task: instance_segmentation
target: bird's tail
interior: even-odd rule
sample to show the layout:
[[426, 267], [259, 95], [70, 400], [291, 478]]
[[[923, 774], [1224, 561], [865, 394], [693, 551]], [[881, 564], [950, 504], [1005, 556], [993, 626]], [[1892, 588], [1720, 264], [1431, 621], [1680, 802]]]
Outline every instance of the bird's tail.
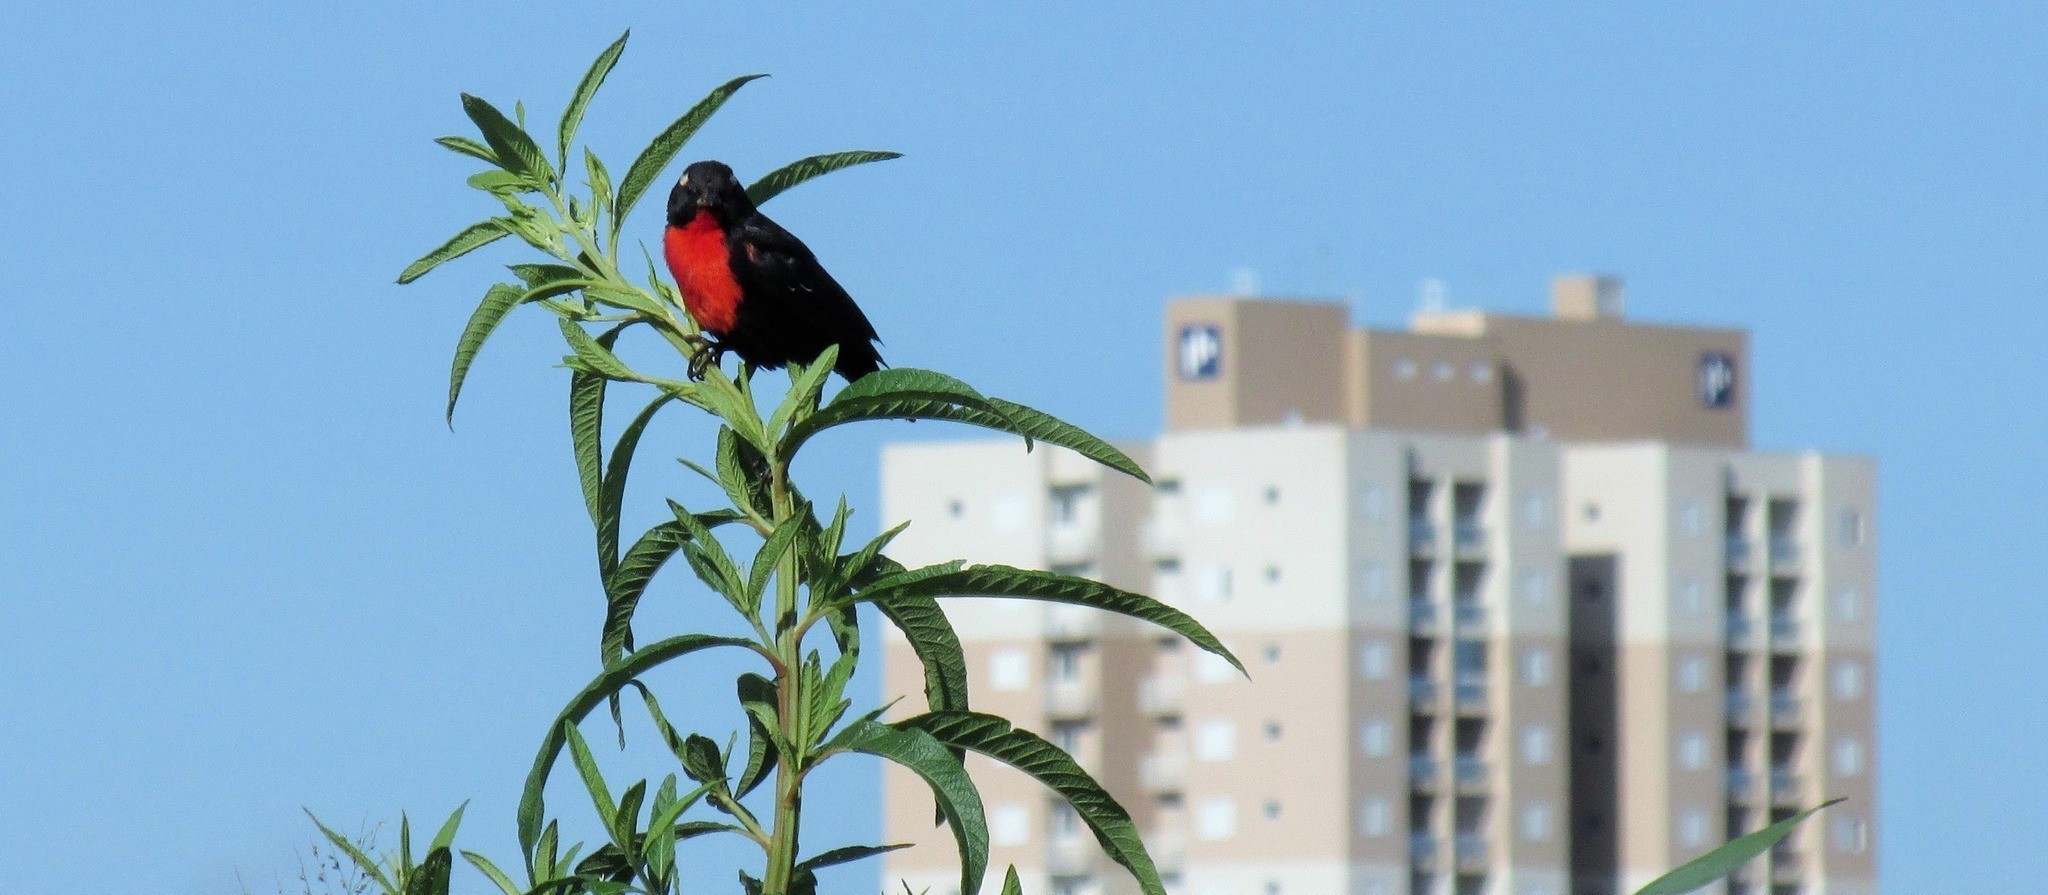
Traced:
[[862, 340], [857, 342], [841, 343], [839, 356], [835, 365], [835, 371], [849, 382], [855, 381], [863, 376], [877, 371], [884, 363], [872, 343]]

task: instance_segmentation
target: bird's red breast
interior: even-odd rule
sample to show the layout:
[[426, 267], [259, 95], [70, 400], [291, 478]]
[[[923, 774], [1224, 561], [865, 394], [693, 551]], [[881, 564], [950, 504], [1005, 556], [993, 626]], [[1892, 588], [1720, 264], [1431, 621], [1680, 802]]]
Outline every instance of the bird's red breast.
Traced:
[[682, 227], [670, 226], [664, 230], [665, 259], [678, 286], [685, 307], [703, 329], [722, 337], [735, 325], [742, 289], [732, 273], [725, 234], [711, 214], [700, 212]]

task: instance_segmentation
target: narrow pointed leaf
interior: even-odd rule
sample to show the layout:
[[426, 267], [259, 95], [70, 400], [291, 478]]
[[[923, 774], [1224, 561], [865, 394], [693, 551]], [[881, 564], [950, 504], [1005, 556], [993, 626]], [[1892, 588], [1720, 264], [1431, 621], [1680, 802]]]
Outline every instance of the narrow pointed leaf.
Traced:
[[435, 139], [436, 143], [457, 153], [475, 158], [496, 165], [500, 162], [488, 146], [471, 138], [459, 136], [444, 136]]
[[397, 280], [398, 284], [409, 284], [444, 263], [504, 237], [512, 232], [509, 222], [501, 218], [491, 218], [471, 225], [459, 232], [444, 243], [410, 264], [400, 274]]
[[452, 363], [445, 416], [452, 427], [452, 416], [468, 371], [480, 349], [513, 307], [520, 303], [522, 292], [517, 288], [503, 283], [490, 288], [467, 322], [459, 339]]
[[468, 802], [464, 801], [452, 814], [436, 834], [430, 845], [430, 850], [451, 847], [458, 828], [460, 824]]
[[593, 710], [648, 671], [676, 658], [711, 647], [728, 646], [746, 649], [750, 642], [741, 639], [706, 635], [681, 635], [651, 644], [624, 657], [617, 663], [607, 668], [580, 691], [561, 712], [545, 737], [527, 778], [518, 810], [518, 830], [522, 849], [530, 860], [539, 841], [545, 810], [543, 792], [554, 763], [568, 741], [567, 729], [581, 722]]
[[[632, 647], [631, 621], [639, 603], [653, 577], [689, 536], [680, 523], [671, 519], [658, 524], [642, 535], [627, 551], [607, 585], [607, 612], [601, 639], [601, 661], [608, 666]], [[707, 530], [740, 519], [731, 509], [696, 514], [697, 522]]]
[[698, 129], [743, 85], [766, 75], [747, 75], [729, 81], [714, 90], [681, 117], [667, 127], [631, 164], [619, 186], [613, 221], [614, 232], [618, 231], [636, 203]]
[[572, 758], [572, 763], [578, 772], [602, 822], [608, 826], [612, 824], [617, 811], [617, 806], [586, 742], [575, 725], [569, 725], [564, 731]]
[[799, 868], [813, 871], [827, 867], [851, 862], [909, 847], [909, 842], [889, 845], [862, 845], [841, 847], [821, 853], [799, 863]]
[[603, 476], [596, 535], [602, 576], [608, 581], [615, 573], [619, 564], [618, 545], [625, 489], [640, 438], [655, 415], [673, 397], [665, 393], [652, 400], [624, 429], [615, 444]]
[[823, 388], [834, 368], [840, 347], [829, 344], [808, 366], [790, 365], [791, 386], [784, 400], [772, 414], [766, 428], [771, 436], [782, 432], [787, 423], [815, 411]]
[[620, 361], [609, 349], [596, 342], [579, 324], [567, 319], [560, 319], [558, 323], [566, 340], [575, 354], [591, 371], [612, 379], [637, 382], [643, 378]]
[[560, 120], [559, 131], [559, 156], [563, 165], [567, 164], [568, 151], [591, 100], [621, 55], [630, 35], [629, 29], [599, 55], [578, 85]]
[[1024, 895], [1015, 865], [1010, 865], [1007, 870], [1000, 895]]
[[936, 712], [910, 718], [896, 724], [899, 728], [924, 730], [942, 743], [979, 752], [1022, 771], [1053, 790], [1072, 806], [1082, 821], [1088, 825], [1106, 854], [1133, 873], [1145, 895], [1166, 895], [1156, 869], [1144, 847], [1142, 837], [1128, 812], [1070, 756], [1053, 744], [996, 716], [969, 712]]
[[[595, 527], [601, 517], [603, 470], [602, 425], [604, 405], [608, 379], [593, 372], [573, 371], [571, 379], [569, 415], [573, 447], [581, 486], [590, 518]], [[597, 336], [594, 342], [608, 351], [628, 324], [620, 324]]]
[[524, 895], [523, 890], [501, 869], [486, 857], [476, 852], [462, 851], [462, 856], [496, 885], [504, 895]]
[[759, 206], [784, 191], [808, 180], [839, 170], [857, 165], [899, 158], [901, 153], [885, 151], [862, 151], [856, 150], [811, 156], [786, 165], [761, 178], [747, 188], [748, 198]]
[[961, 861], [961, 895], [977, 895], [986, 868], [989, 842], [982, 800], [961, 762], [947, 747], [925, 731], [867, 722], [849, 727], [828, 746], [828, 751], [852, 751], [876, 755], [891, 760], [917, 773], [931, 786], [939, 809], [954, 834]]
[[333, 846], [344, 854], [363, 872], [374, 878], [385, 892], [397, 891], [396, 885], [383, 871], [381, 863], [364, 852], [354, 843], [347, 838], [329, 828], [307, 809], [306, 813], [323, 835]]
[[1019, 598], [1086, 606], [1150, 622], [1180, 634], [1197, 646], [1224, 659], [1243, 672], [1242, 664], [1213, 634], [1192, 617], [1153, 598], [1075, 576], [996, 565], [977, 565], [946, 573], [916, 577], [898, 575], [879, 580], [857, 595], [856, 599], [885, 606], [907, 594], [934, 598], [976, 596]]
[[749, 719], [749, 754], [747, 764], [734, 787], [735, 796], [743, 798], [762, 783], [773, 769], [778, 752], [774, 739], [776, 727], [775, 704], [777, 695], [773, 683], [757, 674], [747, 673], [737, 679], [738, 698]]
[[424, 861], [412, 872], [403, 890], [403, 895], [448, 895], [451, 881], [452, 857], [449, 848], [438, 847], [431, 850]]
[[932, 711], [964, 711], [969, 707], [967, 662], [958, 635], [936, 599], [926, 595], [905, 593], [876, 604], [881, 613], [904, 634], [923, 668], [926, 700]]
[[789, 519], [775, 529], [758, 550], [750, 568], [748, 587], [751, 601], [757, 602], [763, 597], [771, 576], [803, 530], [803, 518], [810, 516], [808, 506], [798, 508], [798, 518]]
[[1675, 869], [1638, 890], [1635, 895], [1681, 895], [1701, 888], [1725, 876], [1738, 867], [1757, 857], [1789, 835], [1799, 823], [1815, 813], [1841, 801], [1834, 799], [1731, 841], [1702, 856]]
[[537, 180], [550, 181], [554, 180], [554, 171], [544, 154], [522, 127], [506, 117], [486, 100], [465, 93], [461, 96], [464, 111], [478, 127], [500, 164], [510, 171], [529, 176]]

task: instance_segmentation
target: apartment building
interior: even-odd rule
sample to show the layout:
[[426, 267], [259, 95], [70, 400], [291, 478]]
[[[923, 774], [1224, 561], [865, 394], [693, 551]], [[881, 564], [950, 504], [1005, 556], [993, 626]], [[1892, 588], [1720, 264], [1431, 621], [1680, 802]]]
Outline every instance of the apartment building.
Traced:
[[[1056, 449], [1024, 453], [1011, 439], [893, 445], [883, 455], [885, 523], [915, 520], [891, 552], [914, 564], [957, 558], [1065, 571], [1151, 594], [1197, 615], [1245, 661], [1250, 679], [1160, 630], [1079, 607], [964, 599], [947, 603], [969, 658], [973, 701], [1065, 746], [1130, 809], [1174, 895], [1622, 895], [1718, 844], [1829, 797], [1849, 798], [1712, 891], [1738, 895], [1875, 895], [1875, 467], [1865, 458], [1748, 450], [1747, 336], [1742, 331], [1625, 322], [1617, 280], [1570, 276], [1554, 282], [1552, 318], [1467, 311], [1419, 314], [1408, 331], [1353, 330], [1342, 305], [1229, 297], [1176, 299], [1166, 310], [1168, 432], [1127, 448], [1157, 479], [1151, 488]], [[1031, 893], [1116, 895], [1137, 889], [1051, 793], [1022, 775], [970, 756], [987, 805], [996, 871], [1014, 863]], [[884, 880], [943, 895], [959, 885], [949, 833], [932, 827], [931, 795], [913, 775], [891, 768], [885, 777], [885, 840], [920, 845], [887, 856]], [[905, 642], [884, 637], [885, 689], [920, 711], [921, 676]]]

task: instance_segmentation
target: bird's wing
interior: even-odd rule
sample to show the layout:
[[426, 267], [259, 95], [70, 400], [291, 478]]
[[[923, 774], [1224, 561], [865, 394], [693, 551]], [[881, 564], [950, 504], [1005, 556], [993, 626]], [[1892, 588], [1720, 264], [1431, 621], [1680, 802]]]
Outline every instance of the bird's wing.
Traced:
[[848, 293], [831, 277], [804, 243], [767, 217], [756, 212], [737, 227], [733, 268], [750, 302], [765, 299], [776, 313], [802, 322], [830, 341], [858, 339], [879, 340], [875, 329]]

